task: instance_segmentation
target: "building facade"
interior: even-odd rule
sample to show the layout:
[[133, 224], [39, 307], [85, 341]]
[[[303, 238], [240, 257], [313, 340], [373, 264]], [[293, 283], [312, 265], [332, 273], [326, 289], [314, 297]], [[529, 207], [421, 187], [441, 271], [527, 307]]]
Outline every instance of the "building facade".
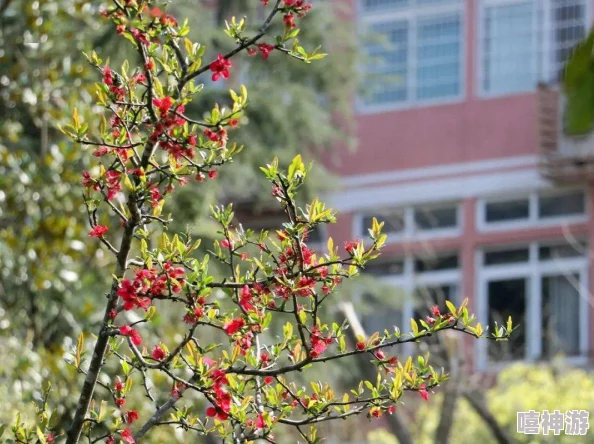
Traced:
[[[357, 0], [354, 6], [358, 35], [365, 50], [363, 86], [356, 102], [358, 149], [327, 165], [342, 178], [342, 189], [329, 198], [333, 208], [340, 212], [339, 223], [329, 228], [329, 235], [338, 240], [365, 238], [372, 216], [384, 221], [389, 238], [383, 256], [365, 271], [400, 289], [394, 307], [371, 320], [372, 327], [409, 326], [408, 318], [422, 314], [427, 305], [449, 299], [459, 303], [464, 298], [483, 324], [505, 323], [509, 314], [519, 326], [512, 341], [503, 347], [491, 347], [487, 341], [470, 341], [472, 363], [477, 370], [495, 369], [502, 363], [519, 359], [547, 360], [561, 353], [576, 364], [591, 364], [594, 344], [594, 262], [589, 252], [594, 244], [593, 190], [586, 174], [570, 173], [557, 177], [549, 155], [543, 151], [543, 130], [555, 129], [554, 140], [561, 138], [557, 113], [549, 124], [543, 120], [538, 83], [555, 85], [572, 48], [589, 30], [594, 9], [594, 0]], [[587, 163], [588, 149], [566, 156], [576, 172]]]

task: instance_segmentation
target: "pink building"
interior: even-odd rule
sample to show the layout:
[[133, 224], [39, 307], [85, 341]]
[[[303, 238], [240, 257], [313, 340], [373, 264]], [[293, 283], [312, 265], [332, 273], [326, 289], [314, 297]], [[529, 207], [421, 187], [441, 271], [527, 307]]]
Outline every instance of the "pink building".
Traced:
[[366, 271], [403, 290], [388, 315], [376, 315], [371, 323], [377, 328], [409, 325], [408, 320], [431, 300], [440, 303], [445, 298], [459, 302], [468, 296], [471, 309], [483, 323], [504, 322], [510, 314], [520, 326], [511, 344], [491, 349], [486, 341], [470, 341], [475, 369], [494, 369], [493, 363], [518, 359], [544, 360], [561, 353], [577, 364], [589, 363], [594, 342], [594, 312], [590, 299], [594, 285], [594, 264], [588, 251], [594, 243], [593, 195], [585, 162], [589, 149], [563, 151], [559, 147], [568, 145], [557, 135], [558, 115], [554, 112], [557, 96], [553, 95], [553, 111], [539, 108], [538, 82], [555, 83], [570, 50], [590, 26], [594, 0], [355, 0], [358, 31], [367, 51], [365, 84], [356, 104], [358, 150], [327, 166], [343, 178], [343, 188], [330, 197], [331, 206], [340, 212], [339, 223], [330, 228], [330, 235], [338, 240], [364, 238], [372, 216], [384, 220], [389, 243], [382, 258]]

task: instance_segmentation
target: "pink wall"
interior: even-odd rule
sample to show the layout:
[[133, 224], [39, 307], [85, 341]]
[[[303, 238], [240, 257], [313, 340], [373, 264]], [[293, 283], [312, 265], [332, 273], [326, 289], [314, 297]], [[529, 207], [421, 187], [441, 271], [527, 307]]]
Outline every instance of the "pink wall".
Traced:
[[357, 151], [351, 153], [344, 151], [329, 162], [329, 168], [342, 175], [351, 175], [431, 166], [537, 153], [536, 126], [536, 105], [535, 94], [527, 93], [491, 99], [483, 99], [476, 96], [476, 20], [478, 0], [466, 0], [465, 65], [465, 97], [461, 102], [436, 106], [430, 105], [392, 111], [358, 115], [356, 122]]

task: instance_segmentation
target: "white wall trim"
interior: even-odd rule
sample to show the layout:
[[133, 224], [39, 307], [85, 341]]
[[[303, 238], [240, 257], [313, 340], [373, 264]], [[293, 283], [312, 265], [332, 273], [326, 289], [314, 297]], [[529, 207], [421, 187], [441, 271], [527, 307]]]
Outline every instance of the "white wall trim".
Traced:
[[553, 187], [551, 183], [543, 178], [536, 167], [528, 170], [504, 172], [476, 175], [465, 177], [456, 177], [395, 185], [351, 189], [340, 192], [329, 194], [328, 199], [335, 210], [346, 212], [365, 210], [372, 210], [387, 207], [396, 207], [414, 204], [433, 203], [445, 200], [455, 200], [509, 192], [522, 192], [546, 189]]
[[535, 166], [538, 164], [538, 156], [534, 155], [525, 155], [480, 161], [448, 164], [421, 168], [408, 169], [397, 171], [382, 172], [358, 175], [342, 176], [341, 183], [346, 187], [355, 187], [386, 182], [391, 182], [408, 181], [421, 179], [425, 179], [435, 176], [456, 175], [473, 173], [486, 172], [500, 169], [526, 167]]

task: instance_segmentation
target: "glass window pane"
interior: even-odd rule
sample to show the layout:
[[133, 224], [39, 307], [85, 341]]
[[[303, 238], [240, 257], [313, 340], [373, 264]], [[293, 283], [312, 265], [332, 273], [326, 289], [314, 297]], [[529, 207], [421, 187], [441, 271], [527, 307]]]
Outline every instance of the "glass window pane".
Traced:
[[561, 275], [542, 278], [542, 350], [543, 358], [551, 358], [560, 353], [570, 356], [579, 354], [579, 332], [580, 328], [579, 315], [579, 275], [573, 274], [568, 277]]
[[376, 24], [372, 27], [369, 39], [374, 41], [366, 44], [366, 72], [364, 84], [363, 101], [367, 104], [377, 104], [406, 101], [407, 99], [408, 40], [408, 21], [395, 21]]
[[518, 263], [527, 262], [529, 259], [529, 251], [528, 247], [523, 247], [519, 248], [502, 250], [486, 251], [484, 254], [484, 265], [498, 265], [514, 263]]
[[373, 217], [377, 217], [379, 223], [384, 222], [383, 233], [398, 233], [404, 230], [404, 210], [396, 210], [398, 211], [386, 212], [380, 212], [373, 214], [364, 215], [362, 219], [361, 236], [368, 236], [368, 229], [372, 227], [372, 223]]
[[574, 257], [580, 257], [586, 254], [586, 244], [583, 242], [577, 242], [577, 244], [566, 244], [568, 243], [559, 244], [543, 245], [539, 246], [539, 260], [550, 260]]
[[436, 256], [415, 259], [414, 268], [416, 272], [442, 271], [445, 270], [453, 270], [457, 269], [459, 265], [459, 260], [458, 255], [459, 254], [455, 253], [450, 255]]
[[413, 316], [416, 320], [421, 319], [425, 320], [426, 316], [430, 315], [430, 310], [432, 307], [437, 305], [440, 309], [440, 313], [448, 313], [449, 311], [446, 306], [445, 301], [452, 301], [455, 305], [458, 304], [458, 287], [454, 283], [445, 285], [422, 287], [415, 290], [414, 301], [414, 309]]
[[577, 215], [585, 213], [585, 194], [582, 190], [561, 195], [551, 196], [539, 196], [539, 217], [542, 218], [570, 215]]
[[586, 0], [554, 0], [552, 7], [553, 32], [552, 41], [554, 42], [553, 65], [553, 69], [549, 81], [559, 80], [563, 71], [563, 66], [574, 47], [576, 43], [585, 36], [586, 24]]
[[435, 208], [429, 207], [422, 208], [424, 207], [415, 208], [414, 214], [415, 228], [422, 230], [428, 230], [450, 228], [454, 228], [458, 226], [458, 215], [457, 206], [450, 207]]
[[485, 91], [496, 93], [506, 93], [530, 90], [534, 88], [537, 80], [536, 65], [535, 36], [533, 30], [533, 1], [527, 1], [522, 3], [487, 7], [484, 11], [485, 20], [483, 24], [484, 39], [482, 43], [483, 59], [483, 87]]
[[511, 316], [516, 329], [508, 341], [488, 341], [488, 353], [490, 358], [496, 361], [502, 360], [521, 359], [525, 358], [526, 346], [526, 306], [528, 279], [522, 278], [518, 279], [514, 279], [491, 281], [488, 284], [488, 294], [489, 328], [493, 327], [495, 321], [499, 325], [506, 325], [508, 317]]
[[529, 201], [526, 197], [526, 199], [513, 200], [493, 202], [487, 203], [485, 207], [486, 213], [485, 221], [490, 222], [501, 222], [528, 219], [529, 215]]
[[455, 97], [460, 94], [461, 84], [460, 80], [461, 34], [461, 21], [460, 14], [450, 16], [436, 17], [419, 20], [417, 30], [417, 98], [421, 100], [426, 99], [434, 99], [448, 97]]
[[375, 276], [390, 276], [399, 275], [403, 274], [404, 270], [404, 261], [401, 259], [396, 259], [392, 260], [375, 260], [371, 261], [365, 266], [364, 271], [365, 274], [369, 274]]
[[323, 231], [322, 227], [320, 225], [313, 227], [313, 229], [309, 231], [308, 236], [308, 242], [313, 243], [322, 243], [326, 241], [324, 234], [323, 236]]

